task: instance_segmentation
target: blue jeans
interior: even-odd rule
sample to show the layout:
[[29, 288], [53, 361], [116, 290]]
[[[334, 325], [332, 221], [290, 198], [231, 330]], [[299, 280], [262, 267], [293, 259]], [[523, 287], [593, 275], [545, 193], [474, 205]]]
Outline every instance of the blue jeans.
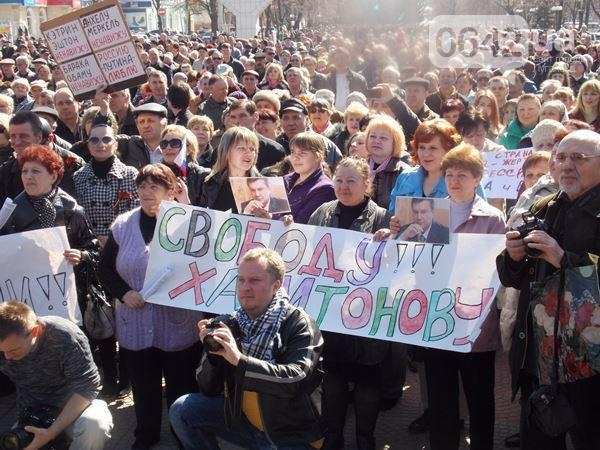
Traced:
[[210, 397], [200, 393], [191, 393], [183, 396], [176, 400], [171, 407], [169, 413], [170, 422], [174, 431], [181, 442], [185, 450], [215, 450], [220, 448], [216, 437], [249, 450], [301, 450], [311, 449], [309, 445], [279, 446], [272, 445], [263, 431], [262, 432], [251, 425], [246, 419], [240, 427], [228, 428], [225, 422], [224, 411], [224, 399], [222, 395]]

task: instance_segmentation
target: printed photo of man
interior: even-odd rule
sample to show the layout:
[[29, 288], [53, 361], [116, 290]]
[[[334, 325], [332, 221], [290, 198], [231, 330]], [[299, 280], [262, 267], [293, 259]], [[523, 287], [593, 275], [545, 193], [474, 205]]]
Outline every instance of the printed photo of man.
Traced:
[[281, 198], [273, 197], [269, 180], [267, 177], [258, 177], [254, 178], [247, 178], [246, 180], [250, 193], [251, 199], [241, 203], [241, 210], [243, 214], [254, 214], [256, 209], [262, 209], [270, 213], [277, 213], [290, 211], [289, 201], [285, 198]]
[[410, 203], [412, 219], [410, 223], [402, 227], [398, 237], [401, 240], [428, 243], [436, 243], [445, 244], [449, 243], [449, 228], [439, 223], [434, 220], [434, 200], [429, 198], [412, 198]]

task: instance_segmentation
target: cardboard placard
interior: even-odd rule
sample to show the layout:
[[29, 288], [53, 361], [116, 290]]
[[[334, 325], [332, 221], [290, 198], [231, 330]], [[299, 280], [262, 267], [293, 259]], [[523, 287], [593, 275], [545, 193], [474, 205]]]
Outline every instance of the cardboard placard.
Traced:
[[41, 29], [54, 59], [60, 65], [67, 83], [78, 101], [93, 98], [98, 87], [107, 84], [106, 92], [112, 92], [141, 84], [147, 81], [145, 69], [139, 57], [120, 5], [117, 0], [107, 0], [45, 22], [41, 24]]

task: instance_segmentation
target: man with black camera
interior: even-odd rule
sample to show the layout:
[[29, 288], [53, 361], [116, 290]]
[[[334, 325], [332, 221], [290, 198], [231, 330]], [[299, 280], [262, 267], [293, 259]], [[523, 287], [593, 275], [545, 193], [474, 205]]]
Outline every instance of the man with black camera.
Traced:
[[241, 307], [234, 315], [199, 322], [199, 333], [206, 351], [197, 373], [200, 393], [188, 394], [178, 399], [170, 409], [171, 425], [186, 450], [207, 449], [218, 449], [217, 437], [245, 448], [308, 449], [319, 446], [322, 435], [319, 414], [311, 396], [321, 382], [320, 360], [323, 344], [322, 336], [315, 323], [305, 311], [291, 304], [282, 286], [285, 265], [280, 255], [269, 249], [253, 249], [245, 254], [238, 265], [237, 294]]
[[[521, 389], [522, 415], [520, 431], [522, 449], [541, 449], [552, 450], [565, 448], [565, 432], [556, 437], [548, 437], [548, 430], [541, 429], [527, 414], [530, 399], [540, 386], [540, 369], [537, 358], [544, 352], [543, 343], [535, 338], [531, 304], [534, 294], [530, 287], [532, 282], [547, 283], [549, 277], [573, 267], [597, 266], [600, 253], [600, 135], [589, 130], [579, 130], [569, 134], [558, 144], [554, 154], [559, 192], [544, 198], [535, 203], [530, 212], [534, 215], [522, 226], [506, 233], [506, 249], [497, 257], [497, 267], [503, 285], [521, 290], [509, 358], [511, 369], [513, 396]], [[588, 377], [559, 385], [576, 418], [576, 425], [569, 431], [576, 449], [595, 449], [600, 441], [600, 374]], [[560, 366], [561, 373], [567, 373], [573, 368]], [[556, 422], [566, 421], [567, 415], [563, 414]], [[548, 409], [550, 413], [557, 406], [553, 403]], [[556, 316], [556, 311], [547, 311], [548, 315]], [[565, 350], [559, 344], [559, 353]], [[568, 326], [561, 321], [561, 327]]]
[[100, 376], [92, 356], [87, 338], [79, 328], [68, 320], [53, 316], [39, 317], [24, 303], [13, 301], [0, 304], [0, 371], [6, 374], [17, 387], [17, 406], [19, 421], [13, 432], [12, 439], [21, 442], [16, 448], [27, 450], [37, 450], [52, 442], [71, 440], [70, 450], [101, 450], [108, 439], [113, 425], [112, 418], [106, 402], [96, 399], [100, 385]]

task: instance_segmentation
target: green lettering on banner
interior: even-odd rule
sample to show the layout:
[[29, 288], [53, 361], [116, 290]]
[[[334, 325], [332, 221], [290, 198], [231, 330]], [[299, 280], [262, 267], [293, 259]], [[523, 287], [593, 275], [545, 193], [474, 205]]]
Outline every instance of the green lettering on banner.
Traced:
[[[233, 217], [226, 220], [221, 227], [217, 236], [215, 243], [215, 259], [220, 262], [227, 262], [233, 260], [239, 248], [241, 242], [242, 230], [242, 223], [236, 218]], [[223, 239], [232, 226], [235, 230], [235, 243], [230, 250], [224, 251], [222, 248]]]
[[394, 298], [391, 306], [385, 306], [387, 296], [388, 288], [384, 287], [378, 288], [378, 290], [374, 316], [373, 323], [368, 335], [377, 335], [380, 324], [382, 318], [388, 316], [389, 318], [386, 336], [391, 337], [393, 336], [398, 314], [398, 310], [405, 291], [404, 289], [399, 289]]
[[[455, 294], [451, 289], [447, 288], [442, 290], [432, 291], [429, 303], [429, 308], [423, 336], [423, 341], [428, 342], [441, 340], [450, 335], [454, 331], [455, 321], [451, 313], [455, 303]], [[441, 334], [436, 336], [431, 335], [433, 325], [436, 320], [444, 320], [447, 329]], [[447, 306], [439, 310], [437, 308], [441, 298], [444, 295], [450, 295], [450, 300]]]
[[337, 294], [345, 294], [349, 291], [349, 286], [340, 287], [334, 286], [324, 286], [320, 285], [315, 288], [315, 292], [320, 292], [324, 294], [324, 296], [318, 316], [316, 320], [317, 326], [320, 326], [327, 312], [329, 304], [333, 296]]
[[159, 242], [162, 248], [167, 251], [172, 252], [177, 252], [182, 250], [184, 246], [184, 239], [180, 238], [177, 243], [173, 243], [170, 239], [167, 231], [168, 223], [173, 216], [180, 215], [186, 215], [185, 209], [179, 207], [175, 207], [166, 211], [161, 221], [159, 229]]

